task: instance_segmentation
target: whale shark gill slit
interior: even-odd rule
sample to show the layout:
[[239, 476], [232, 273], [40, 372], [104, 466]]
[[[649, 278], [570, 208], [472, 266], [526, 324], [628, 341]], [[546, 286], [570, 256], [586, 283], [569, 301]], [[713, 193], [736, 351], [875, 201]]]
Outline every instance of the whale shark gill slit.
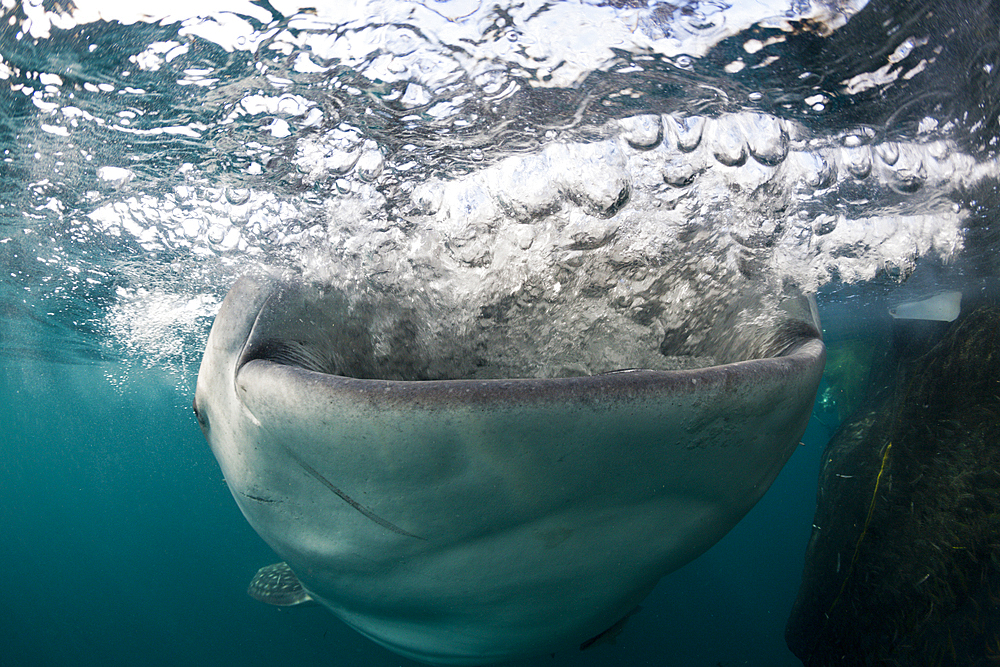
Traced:
[[247, 493], [242, 491], [237, 491], [241, 495], [247, 498], [258, 502], [267, 503], [273, 503], [278, 502], [277, 500]]
[[395, 525], [379, 516], [353, 499], [333, 484], [320, 473], [302, 459], [293, 451], [286, 446], [284, 448], [294, 461], [310, 475], [320, 482], [353, 508], [372, 521], [392, 532], [426, 542], [426, 538], [411, 533]]

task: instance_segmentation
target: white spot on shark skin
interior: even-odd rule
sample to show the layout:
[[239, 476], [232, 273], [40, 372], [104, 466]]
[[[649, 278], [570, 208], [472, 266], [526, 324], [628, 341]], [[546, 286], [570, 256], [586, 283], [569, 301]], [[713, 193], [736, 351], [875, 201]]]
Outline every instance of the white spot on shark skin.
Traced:
[[908, 301], [889, 308], [890, 315], [896, 319], [903, 319], [950, 322], [954, 321], [961, 312], [962, 291], [945, 291], [920, 300]]

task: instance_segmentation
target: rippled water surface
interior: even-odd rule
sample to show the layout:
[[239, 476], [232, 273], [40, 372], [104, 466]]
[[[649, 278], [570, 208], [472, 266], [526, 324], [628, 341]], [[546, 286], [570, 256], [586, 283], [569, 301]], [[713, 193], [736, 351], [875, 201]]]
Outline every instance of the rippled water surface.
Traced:
[[[237, 513], [188, 408], [204, 340], [219, 304], [237, 275], [263, 270], [301, 274], [360, 300], [374, 294], [406, 307], [425, 346], [459, 338], [476, 341], [501, 359], [531, 344], [531, 362], [507, 371], [521, 375], [572, 375], [663, 364], [662, 346], [708, 357], [704, 333], [720, 322], [749, 326], [733, 314], [795, 289], [818, 294], [828, 343], [886, 336], [888, 305], [951, 288], [973, 300], [993, 288], [999, 45], [997, 12], [990, 3], [796, 2], [594, 2], [358, 1], [299, 6], [292, 2], [73, 3], [0, 1], [0, 295], [2, 520], [9, 537], [0, 548], [13, 620], [0, 631], [13, 664], [391, 664], [404, 662], [354, 634], [319, 608], [277, 613], [243, 595], [255, 568], [274, 559]], [[781, 637], [810, 528], [819, 451], [837, 418], [835, 385], [828, 385], [803, 447], [759, 507], [715, 549], [664, 581], [614, 645], [554, 658], [559, 664], [794, 665]]]

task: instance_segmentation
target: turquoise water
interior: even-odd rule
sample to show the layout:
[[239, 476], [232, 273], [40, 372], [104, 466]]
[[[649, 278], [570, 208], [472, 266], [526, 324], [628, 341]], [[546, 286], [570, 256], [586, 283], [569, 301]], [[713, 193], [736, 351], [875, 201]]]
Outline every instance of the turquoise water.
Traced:
[[[256, 569], [279, 560], [241, 517], [191, 409], [198, 364], [217, 307], [237, 276], [264, 266], [372, 289], [390, 286], [449, 327], [509, 304], [511, 294], [549, 309], [552, 339], [599, 341], [606, 324], [617, 350], [710, 324], [714, 306], [792, 286], [817, 295], [827, 343], [875, 348], [891, 338], [888, 307], [948, 289], [977, 297], [996, 290], [996, 232], [997, 18], [991, 4], [848, 2], [828, 15], [802, 15], [806, 3], [500, 3], [456, 2], [321, 3], [315, 10], [279, 2], [213, 3], [169, 16], [153, 2], [144, 18], [108, 2], [103, 15], [68, 14], [54, 3], [0, 3], [0, 545], [4, 622], [0, 626], [1, 665], [414, 665], [368, 641], [320, 607], [281, 610], [252, 601], [245, 590]], [[828, 373], [802, 444], [763, 499], [715, 548], [663, 579], [613, 643], [537, 658], [532, 665], [793, 666], [800, 663], [784, 646], [784, 627], [798, 587], [812, 521], [821, 451], [843, 415], [844, 387], [860, 379]]]

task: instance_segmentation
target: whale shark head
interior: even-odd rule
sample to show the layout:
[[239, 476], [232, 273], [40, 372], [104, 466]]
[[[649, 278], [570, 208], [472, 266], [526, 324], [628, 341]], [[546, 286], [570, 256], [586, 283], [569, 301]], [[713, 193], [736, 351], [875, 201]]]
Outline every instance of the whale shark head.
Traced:
[[[704, 335], [705, 346], [718, 345], [720, 364], [700, 367], [703, 358], [672, 354], [661, 346], [655, 351], [676, 369], [630, 369], [564, 377], [541, 377], [545, 345], [524, 349], [520, 359], [511, 359], [505, 346], [494, 356], [487, 341], [442, 339], [387, 296], [359, 295], [298, 279], [243, 277], [230, 291], [213, 326], [199, 375], [195, 411], [237, 503], [253, 527], [287, 564], [263, 573], [251, 593], [281, 605], [313, 598], [374, 640], [405, 656], [436, 664], [484, 664], [535, 655], [596, 636], [627, 615], [661, 577], [705, 551], [735, 525], [764, 493], [800, 440], [809, 416], [825, 358], [814, 308], [807, 298], [787, 296], [768, 317], [756, 316], [734, 334]], [[497, 377], [515, 368], [519, 376]], [[523, 341], [523, 331], [506, 334]]]

